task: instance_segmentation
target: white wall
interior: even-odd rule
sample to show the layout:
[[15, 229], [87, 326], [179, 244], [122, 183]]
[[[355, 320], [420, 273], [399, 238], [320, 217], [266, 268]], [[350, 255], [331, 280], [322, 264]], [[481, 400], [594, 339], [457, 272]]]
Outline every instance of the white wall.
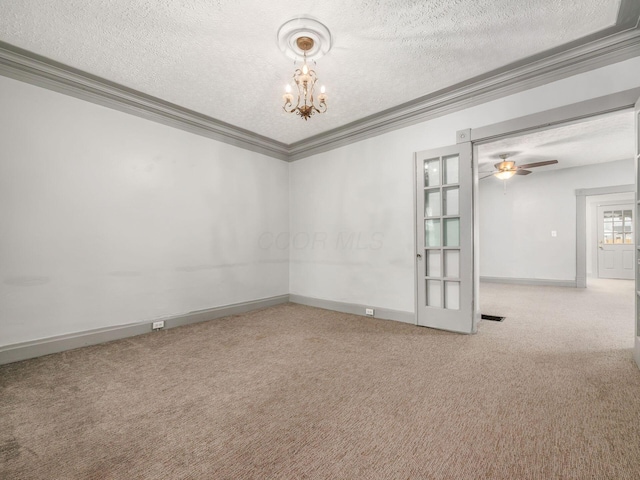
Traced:
[[[503, 182], [493, 177], [481, 181], [479, 191], [480, 249], [480, 276], [490, 277], [545, 280], [576, 281], [576, 189], [624, 185], [633, 183], [634, 173], [633, 159], [550, 171], [536, 171], [530, 176], [516, 176], [509, 180], [505, 192]], [[556, 237], [551, 236], [552, 231], [557, 233]]]
[[288, 230], [288, 163], [0, 76], [0, 346], [91, 329], [139, 322], [288, 293], [288, 249], [269, 249], [259, 244], [263, 232]]
[[[640, 86], [640, 57], [585, 73], [458, 112], [307, 158], [291, 165], [290, 175], [291, 193], [291, 215], [290, 230], [293, 235], [317, 235], [328, 240], [323, 244], [310, 242], [291, 249], [290, 279], [290, 293], [329, 300], [370, 305], [409, 312], [414, 312], [414, 241], [413, 152], [455, 144], [455, 131], [466, 128], [475, 128]], [[341, 233], [361, 236], [361, 247], [345, 247], [337, 241]]]

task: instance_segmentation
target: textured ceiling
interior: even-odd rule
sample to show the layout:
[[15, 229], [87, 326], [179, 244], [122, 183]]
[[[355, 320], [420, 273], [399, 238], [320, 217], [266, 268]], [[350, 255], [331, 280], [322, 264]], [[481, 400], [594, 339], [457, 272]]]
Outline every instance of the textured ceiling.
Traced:
[[[346, 124], [580, 38], [615, 24], [620, 0], [363, 0], [355, 2], [288, 0], [3, 0], [0, 4], [0, 40], [70, 66], [223, 121], [288, 144]], [[295, 116], [281, 113], [281, 94], [293, 71], [292, 61], [279, 51], [276, 41], [277, 29], [286, 21], [302, 14], [322, 21], [333, 34], [333, 49], [318, 61], [316, 70], [329, 95], [329, 111], [306, 122]]]
[[[509, 153], [509, 160], [516, 161], [516, 165], [541, 161], [557, 159], [559, 164], [535, 168], [531, 171], [538, 172], [634, 158], [634, 113], [630, 111], [601, 116], [587, 121], [535, 132], [526, 135], [504, 139], [478, 147], [479, 163], [479, 171], [484, 172], [494, 171], [493, 165], [501, 161], [499, 155], [505, 153]], [[632, 177], [628, 183], [634, 183]]]

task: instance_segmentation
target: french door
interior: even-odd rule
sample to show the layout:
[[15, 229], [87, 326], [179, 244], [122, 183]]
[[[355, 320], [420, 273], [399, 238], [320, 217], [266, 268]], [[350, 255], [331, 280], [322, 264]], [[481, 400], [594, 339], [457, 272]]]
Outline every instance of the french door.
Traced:
[[417, 325], [464, 333], [474, 333], [477, 327], [474, 304], [473, 217], [473, 190], [474, 180], [472, 164], [472, 147], [470, 141], [439, 149], [416, 153], [416, 223]]

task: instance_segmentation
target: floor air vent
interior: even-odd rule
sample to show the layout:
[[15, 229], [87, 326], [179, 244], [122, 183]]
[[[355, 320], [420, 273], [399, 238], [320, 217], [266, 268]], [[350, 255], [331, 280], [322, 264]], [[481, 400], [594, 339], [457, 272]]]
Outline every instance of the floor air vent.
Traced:
[[482, 314], [481, 316], [482, 320], [488, 320], [493, 321], [500, 322], [504, 321], [506, 317], [500, 316], [488, 315]]

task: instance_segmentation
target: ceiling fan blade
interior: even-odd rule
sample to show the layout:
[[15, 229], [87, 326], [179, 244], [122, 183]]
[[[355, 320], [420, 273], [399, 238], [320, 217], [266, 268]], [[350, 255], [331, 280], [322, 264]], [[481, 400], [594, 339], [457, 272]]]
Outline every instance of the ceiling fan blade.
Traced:
[[522, 169], [538, 167], [547, 165], [556, 164], [558, 163], [558, 160], [551, 160], [547, 161], [537, 162], [534, 163], [526, 164], [518, 166], [518, 169]]
[[492, 172], [488, 173], [484, 172], [486, 173], [485, 176], [479, 177], [479, 181], [480, 180], [491, 177], [492, 176], [496, 173], [498, 172]]
[[517, 175], [527, 175], [533, 172], [530, 172], [532, 171], [522, 169], [518, 169], [515, 173]]

